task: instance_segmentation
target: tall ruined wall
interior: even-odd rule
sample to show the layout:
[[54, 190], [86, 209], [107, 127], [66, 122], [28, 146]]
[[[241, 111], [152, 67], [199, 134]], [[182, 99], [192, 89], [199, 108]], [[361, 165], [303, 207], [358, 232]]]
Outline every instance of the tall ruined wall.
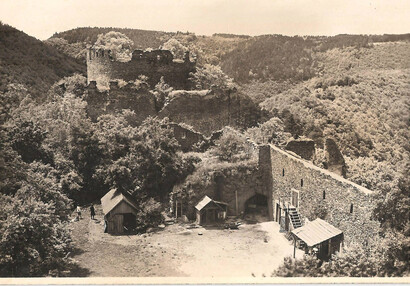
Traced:
[[170, 100], [159, 113], [159, 117], [168, 117], [171, 121], [179, 123], [185, 123], [191, 125], [195, 130], [200, 132], [209, 137], [214, 132], [221, 129], [226, 126], [232, 126], [240, 128], [244, 128], [255, 125], [259, 122], [261, 117], [259, 108], [252, 103], [249, 99], [236, 93], [232, 94], [206, 90], [200, 91], [179, 91], [175, 91], [170, 94]]
[[129, 84], [120, 88], [117, 82], [111, 82], [109, 90], [104, 91], [100, 91], [97, 89], [95, 81], [92, 81], [87, 88], [87, 93], [84, 100], [87, 102], [87, 112], [89, 117], [94, 121], [102, 114], [115, 114], [124, 109], [129, 109], [135, 112], [135, 124], [140, 124], [149, 116], [155, 116], [156, 114], [154, 95], [145, 87], [137, 89], [133, 85]]
[[176, 89], [188, 89], [192, 86], [188, 79], [190, 72], [195, 72], [195, 62], [191, 62], [188, 54], [185, 61], [174, 60], [170, 51], [162, 50], [158, 50], [150, 52], [134, 51], [131, 60], [127, 62], [123, 62], [115, 61], [112, 53], [108, 50], [101, 50], [89, 49], [87, 53], [87, 79], [89, 84], [92, 81], [96, 81], [98, 86], [107, 88], [109, 84], [110, 80], [114, 80], [121, 79], [125, 81], [135, 81], [139, 75], [144, 75], [148, 77], [148, 82], [153, 89], [163, 75], [166, 84], [167, 83]]
[[[303, 216], [313, 219], [318, 207], [325, 207], [329, 210], [325, 220], [342, 230], [345, 234], [345, 240], [348, 242], [356, 241], [361, 243], [374, 234], [379, 231], [378, 223], [370, 219], [370, 217], [375, 205], [374, 197], [371, 191], [326, 170], [321, 169], [306, 161], [297, 158], [274, 146], [266, 146], [260, 146], [260, 167], [264, 164], [269, 166], [272, 175], [264, 178], [267, 184], [271, 184], [273, 201], [272, 203], [275, 208], [277, 200], [289, 200], [290, 194], [292, 188], [299, 190], [299, 210]], [[353, 213], [350, 213], [351, 204], [353, 204]]]

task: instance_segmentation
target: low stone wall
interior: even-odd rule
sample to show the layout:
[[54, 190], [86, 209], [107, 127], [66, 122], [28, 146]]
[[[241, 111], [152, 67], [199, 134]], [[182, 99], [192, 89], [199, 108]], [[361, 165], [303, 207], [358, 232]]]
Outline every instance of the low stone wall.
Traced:
[[[259, 155], [259, 166], [268, 166], [268, 172], [264, 172], [264, 182], [271, 185], [272, 195], [273, 199], [272, 203], [275, 207], [275, 200], [290, 201], [291, 189], [299, 190], [299, 210], [303, 216], [313, 219], [321, 206], [327, 205], [327, 214], [324, 219], [344, 232], [346, 242], [362, 242], [375, 234], [379, 231], [379, 223], [375, 221], [371, 220], [371, 214], [375, 204], [373, 193], [367, 189], [351, 182], [338, 175], [315, 166], [311, 163], [295, 157], [280, 149], [274, 146], [266, 145], [260, 146]], [[353, 204], [353, 212], [350, 214], [351, 204]]]

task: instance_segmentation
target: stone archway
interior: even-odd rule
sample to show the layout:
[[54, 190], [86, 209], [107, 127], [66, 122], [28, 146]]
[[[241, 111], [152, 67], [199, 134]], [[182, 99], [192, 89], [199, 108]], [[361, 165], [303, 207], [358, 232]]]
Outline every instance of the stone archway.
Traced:
[[249, 198], [245, 203], [245, 219], [251, 221], [257, 222], [268, 221], [269, 219], [268, 197], [262, 194], [260, 194], [256, 193], [256, 194]]

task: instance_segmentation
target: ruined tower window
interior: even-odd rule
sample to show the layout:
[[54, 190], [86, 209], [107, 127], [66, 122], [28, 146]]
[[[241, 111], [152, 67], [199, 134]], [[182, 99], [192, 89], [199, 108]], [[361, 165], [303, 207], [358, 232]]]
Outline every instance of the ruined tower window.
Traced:
[[351, 203], [350, 208], [350, 213], [353, 213], [353, 203]]
[[326, 199], [326, 193], [327, 192], [323, 191], [323, 199]]
[[285, 176], [285, 171], [286, 170], [282, 169], [282, 176]]
[[101, 56], [104, 57], [104, 50], [101, 51]]
[[301, 179], [301, 184], [300, 182], [302, 188], [303, 186], [303, 179]]

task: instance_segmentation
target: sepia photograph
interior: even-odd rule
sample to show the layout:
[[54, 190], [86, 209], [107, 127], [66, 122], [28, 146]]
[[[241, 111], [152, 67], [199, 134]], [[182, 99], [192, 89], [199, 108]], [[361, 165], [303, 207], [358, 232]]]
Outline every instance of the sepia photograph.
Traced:
[[254, 0], [144, 0], [0, 0], [0, 284], [76, 284], [333, 283], [410, 283], [410, 2], [402, 0]]

